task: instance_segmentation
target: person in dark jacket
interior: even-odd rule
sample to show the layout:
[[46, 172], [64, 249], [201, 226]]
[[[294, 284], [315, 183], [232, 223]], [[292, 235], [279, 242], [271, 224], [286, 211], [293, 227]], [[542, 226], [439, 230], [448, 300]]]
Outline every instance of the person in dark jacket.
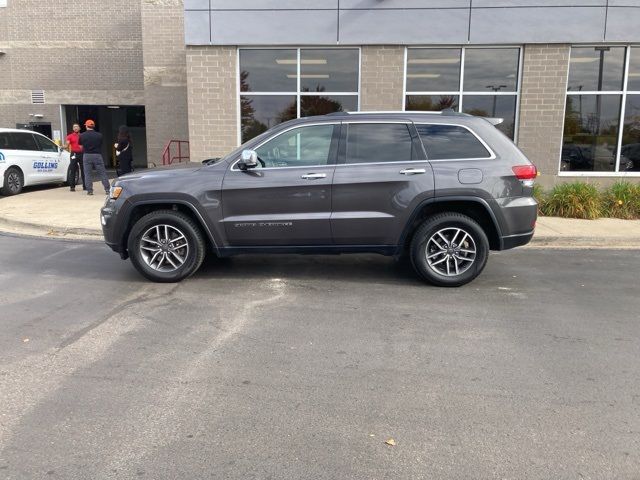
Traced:
[[95, 168], [107, 195], [109, 194], [110, 186], [102, 155], [102, 149], [103, 141], [102, 134], [94, 130], [96, 124], [92, 119], [85, 122], [86, 131], [80, 135], [80, 144], [83, 148], [83, 162], [88, 195], [93, 195], [93, 190], [92, 169]]
[[119, 166], [117, 171], [118, 175], [123, 175], [133, 171], [132, 164], [133, 159], [132, 150], [132, 143], [128, 129], [126, 126], [120, 126], [117, 141], [114, 145]]

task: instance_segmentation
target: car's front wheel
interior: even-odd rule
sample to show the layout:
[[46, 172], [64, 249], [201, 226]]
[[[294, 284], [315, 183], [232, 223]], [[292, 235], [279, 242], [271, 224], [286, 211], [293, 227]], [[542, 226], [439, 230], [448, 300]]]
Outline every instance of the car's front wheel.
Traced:
[[6, 170], [3, 183], [2, 188], [0, 188], [0, 194], [7, 196], [16, 195], [22, 192], [24, 184], [24, 178], [22, 173], [19, 169], [14, 167], [11, 167]]
[[180, 212], [169, 210], [161, 210], [147, 214], [135, 223], [128, 237], [128, 252], [134, 266], [143, 276], [155, 282], [177, 282], [193, 274], [201, 266], [205, 253], [205, 242], [199, 227], [190, 217]]
[[412, 264], [417, 273], [428, 282], [438, 286], [455, 287], [468, 283], [477, 277], [485, 267], [488, 258], [489, 244], [486, 234], [477, 222], [465, 215], [451, 212], [439, 214], [427, 219], [416, 231], [411, 242], [411, 258]]

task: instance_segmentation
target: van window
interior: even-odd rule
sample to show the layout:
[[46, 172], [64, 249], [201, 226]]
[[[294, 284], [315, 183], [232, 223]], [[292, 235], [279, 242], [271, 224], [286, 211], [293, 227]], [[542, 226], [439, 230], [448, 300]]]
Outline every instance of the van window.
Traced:
[[11, 146], [10, 139], [10, 134], [7, 132], [1, 133], [0, 131], [0, 149], [12, 149], [13, 147]]
[[477, 159], [490, 158], [491, 154], [488, 151], [473, 133], [465, 128], [460, 126], [450, 125], [426, 124], [416, 124], [416, 128], [424, 145], [429, 160], [462, 159]]
[[365, 124], [353, 123], [348, 125], [346, 160], [347, 164], [382, 162], [398, 162], [416, 160], [412, 140], [407, 124]]
[[18, 150], [23, 150], [38, 151], [39, 149], [35, 141], [33, 134], [27, 132], [23, 133], [13, 132], [9, 134], [11, 138], [10, 143], [13, 149]]
[[58, 152], [58, 148], [57, 145], [47, 138], [41, 135], [34, 135], [37, 143], [40, 149], [45, 152]]

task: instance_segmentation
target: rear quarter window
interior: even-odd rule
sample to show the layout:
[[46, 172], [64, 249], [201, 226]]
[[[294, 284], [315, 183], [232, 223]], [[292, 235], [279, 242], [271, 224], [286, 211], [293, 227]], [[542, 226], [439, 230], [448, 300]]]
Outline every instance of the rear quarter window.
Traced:
[[429, 160], [466, 159], [488, 159], [492, 157], [491, 153], [487, 149], [471, 131], [461, 126], [450, 125], [424, 124], [416, 124], [416, 128], [425, 148]]

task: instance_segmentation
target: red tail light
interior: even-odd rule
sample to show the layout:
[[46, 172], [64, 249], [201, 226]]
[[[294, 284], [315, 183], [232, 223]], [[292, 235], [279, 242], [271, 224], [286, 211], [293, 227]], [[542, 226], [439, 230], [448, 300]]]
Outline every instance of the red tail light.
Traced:
[[516, 177], [520, 180], [534, 180], [537, 176], [537, 169], [535, 165], [522, 165], [520, 166], [513, 166], [512, 169]]

